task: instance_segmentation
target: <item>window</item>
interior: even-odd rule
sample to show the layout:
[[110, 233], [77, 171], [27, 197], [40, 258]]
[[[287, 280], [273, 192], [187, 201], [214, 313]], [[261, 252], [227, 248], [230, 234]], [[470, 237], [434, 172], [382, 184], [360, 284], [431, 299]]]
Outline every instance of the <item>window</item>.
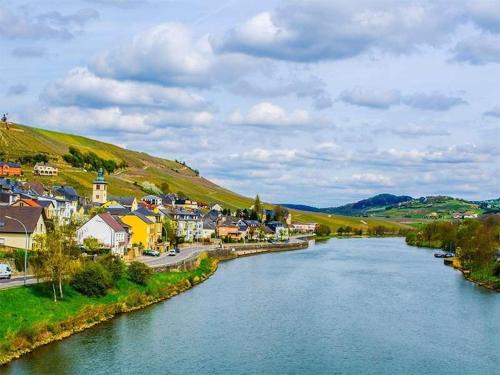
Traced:
[[98, 183], [96, 186], [96, 190], [100, 190], [100, 186]]
[[97, 193], [96, 198], [97, 199], [99, 199], [99, 195]]

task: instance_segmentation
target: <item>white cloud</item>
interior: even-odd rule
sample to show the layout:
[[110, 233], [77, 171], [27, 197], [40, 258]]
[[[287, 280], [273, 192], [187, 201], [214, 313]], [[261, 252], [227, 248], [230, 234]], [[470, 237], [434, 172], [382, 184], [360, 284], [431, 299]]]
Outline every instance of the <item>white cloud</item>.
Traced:
[[340, 94], [339, 99], [344, 102], [355, 105], [369, 107], [371, 108], [384, 109], [390, 108], [391, 106], [399, 104], [401, 99], [401, 94], [395, 90], [382, 91], [356, 88], [351, 90], [345, 90]]
[[287, 112], [284, 108], [269, 102], [262, 102], [252, 107], [245, 114], [238, 111], [234, 112], [229, 116], [228, 120], [229, 124], [238, 125], [265, 126], [275, 127], [273, 126], [305, 126], [312, 125], [313, 121], [307, 111], [299, 109], [297, 109]]
[[42, 123], [54, 128], [73, 131], [77, 129], [84, 128], [86, 133], [111, 132], [142, 133], [150, 133], [156, 129], [160, 128], [177, 127], [204, 126], [212, 124], [213, 116], [210, 112], [180, 112], [158, 111], [136, 112], [125, 112], [121, 109], [117, 107], [111, 107], [100, 109], [71, 107], [51, 107], [37, 115], [35, 119], [36, 123]]
[[163, 87], [158, 85], [128, 81], [122, 81], [99, 77], [84, 68], [75, 68], [63, 79], [51, 83], [42, 94], [42, 98], [55, 105], [76, 105], [94, 107], [100, 107], [114, 105], [155, 107], [167, 109], [176, 108], [182, 108], [193, 109], [206, 107], [207, 103], [203, 97], [178, 88]]
[[351, 3], [338, 0], [316, 0], [307, 2], [293, 1], [270, 12], [263, 12], [251, 18], [242, 25], [230, 31], [221, 39], [214, 42], [220, 50], [241, 52], [253, 55], [293, 61], [313, 61], [348, 58], [373, 50], [379, 50], [400, 53], [410, 51], [421, 45], [434, 45], [443, 41], [451, 30], [455, 29], [457, 17], [461, 14], [457, 10], [444, 4], [425, 2], [416, 3], [381, 1], [364, 1]]
[[179, 23], [166, 23], [158, 25], [135, 36], [132, 41], [117, 48], [102, 54], [95, 59], [91, 65], [91, 69], [101, 76], [142, 81], [159, 82], [169, 85], [208, 86], [217, 81], [231, 80], [249, 67], [249, 59], [236, 55], [215, 55], [207, 36], [195, 39], [188, 27]]

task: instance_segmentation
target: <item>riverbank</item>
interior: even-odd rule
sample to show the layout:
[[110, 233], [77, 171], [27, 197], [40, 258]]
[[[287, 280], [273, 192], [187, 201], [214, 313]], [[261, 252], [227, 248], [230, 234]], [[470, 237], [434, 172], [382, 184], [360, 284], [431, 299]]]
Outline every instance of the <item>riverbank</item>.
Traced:
[[191, 258], [182, 261], [182, 266], [176, 264], [165, 267], [152, 267], [155, 273], [145, 286], [136, 284], [124, 277], [118, 281], [116, 288], [103, 298], [92, 298], [81, 295], [68, 285], [64, 287], [65, 299], [54, 303], [45, 285], [39, 284], [0, 291], [0, 367], [41, 346], [58, 341], [122, 314], [143, 308], [168, 299], [185, 291], [203, 282], [216, 272], [218, 262], [235, 259], [239, 257], [264, 253], [302, 249], [309, 247], [307, 241], [298, 241], [294, 243], [238, 246], [239, 250], [228, 248], [196, 254]]
[[86, 297], [78, 293], [69, 286], [65, 286], [66, 298], [58, 302], [53, 302], [43, 285], [34, 285], [26, 287], [6, 290], [0, 292], [0, 365], [3, 365], [43, 345], [60, 340], [110, 319], [120, 314], [140, 309], [172, 297], [187, 290], [209, 278], [217, 269], [218, 259], [210, 258], [205, 254], [200, 254], [198, 258], [198, 265], [192, 271], [182, 272], [159, 272], [154, 274], [146, 285], [138, 285], [125, 278], [120, 279], [116, 287], [107, 296], [99, 298]]
[[[498, 277], [492, 276], [493, 272], [490, 268], [494, 266], [493, 264], [485, 267], [474, 267], [471, 269], [464, 268], [463, 266], [457, 257], [447, 258], [443, 259], [443, 264], [452, 267], [461, 272], [465, 279], [479, 286], [496, 292], [500, 292], [500, 278]], [[406, 241], [408, 245], [411, 246], [428, 249], [441, 249], [440, 243], [437, 241], [431, 241], [424, 244], [419, 244]]]

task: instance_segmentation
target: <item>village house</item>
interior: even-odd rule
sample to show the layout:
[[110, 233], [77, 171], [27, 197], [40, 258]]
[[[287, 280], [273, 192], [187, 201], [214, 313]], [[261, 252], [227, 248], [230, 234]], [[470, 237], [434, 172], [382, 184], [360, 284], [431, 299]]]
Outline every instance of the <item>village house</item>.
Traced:
[[203, 220], [202, 229], [202, 239], [206, 240], [210, 239], [216, 235], [216, 222], [215, 222], [208, 218], [204, 218]]
[[138, 203], [136, 198], [131, 196], [118, 196], [108, 195], [108, 202], [115, 202], [115, 203], [127, 208], [131, 211], [135, 211], [138, 207]]
[[95, 238], [102, 244], [104, 248], [109, 248], [112, 254], [122, 256], [126, 255], [126, 253], [129, 243], [129, 235], [126, 228], [124, 228], [118, 220], [108, 213], [102, 213], [95, 216], [89, 220], [77, 230], [77, 239], [80, 244], [84, 244], [84, 240], [88, 238]]
[[46, 233], [46, 227], [42, 207], [21, 207], [9, 206], [7, 207], [0, 207], [0, 246], [6, 246], [14, 248], [32, 249], [34, 238], [38, 235], [42, 235]]
[[142, 201], [152, 206], [158, 206], [162, 205], [162, 198], [158, 196], [152, 195], [147, 195], [142, 198]]
[[291, 226], [292, 231], [299, 233], [314, 233], [316, 229], [317, 225], [316, 223], [293, 223]]
[[199, 204], [195, 201], [192, 201], [188, 199], [176, 199], [174, 205], [177, 208], [187, 210], [195, 210], [199, 208], [198, 205]]
[[73, 187], [69, 186], [54, 186], [52, 189], [52, 197], [40, 197], [39, 200], [41, 199], [46, 200], [52, 198], [55, 208], [56, 217], [59, 219], [68, 221], [76, 213], [78, 209], [79, 199], [79, 195]]
[[189, 211], [184, 209], [176, 208], [169, 211], [171, 217], [176, 223], [176, 237], [183, 240], [185, 242], [191, 242], [202, 239], [203, 235], [203, 220], [200, 213], [197, 211]]
[[20, 176], [22, 175], [22, 171], [21, 166], [19, 163], [7, 162], [0, 162], [0, 176]]
[[143, 249], [149, 250], [155, 248], [155, 223], [145, 216], [136, 212], [132, 212], [119, 218], [125, 224], [130, 227], [130, 242], [133, 246], [137, 246], [142, 245]]
[[271, 229], [274, 232], [275, 236], [275, 240], [284, 240], [288, 238], [289, 238], [289, 231], [287, 226], [283, 223], [279, 221], [271, 221], [267, 223], [267, 227]]
[[42, 162], [37, 162], [34, 167], [33, 172], [34, 175], [43, 176], [57, 176], [58, 172], [58, 168], [50, 164]]

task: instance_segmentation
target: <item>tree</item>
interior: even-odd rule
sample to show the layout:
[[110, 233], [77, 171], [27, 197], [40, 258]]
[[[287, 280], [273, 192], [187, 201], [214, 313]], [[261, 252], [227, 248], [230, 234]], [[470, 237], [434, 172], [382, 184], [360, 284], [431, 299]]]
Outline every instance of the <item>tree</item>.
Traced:
[[162, 182], [160, 186], [160, 188], [164, 194], [168, 194], [168, 193], [170, 190], [169, 184], [166, 182]]
[[184, 192], [180, 191], [178, 191], [177, 194], [178, 198], [181, 199], [187, 199], [188, 197]]
[[83, 244], [85, 248], [89, 253], [94, 254], [98, 252], [101, 248], [102, 246], [100, 242], [97, 238], [92, 237], [88, 237], [83, 240]]
[[68, 280], [78, 267], [79, 263], [78, 259], [79, 253], [75, 235], [75, 230], [72, 224], [61, 225], [56, 226], [53, 231], [46, 234], [37, 236], [35, 240], [34, 247], [37, 251], [36, 255], [32, 258], [32, 263], [35, 275], [39, 279], [51, 281], [54, 297], [54, 301], [57, 301], [56, 285], [58, 286], [59, 294], [59, 299], [64, 297], [62, 285], [64, 280]]
[[280, 205], [276, 205], [274, 208], [274, 220], [283, 222], [285, 221], [288, 214], [288, 210], [287, 210]]
[[98, 297], [106, 295], [107, 291], [112, 285], [112, 279], [109, 271], [105, 269], [101, 263], [89, 262], [76, 273], [71, 280], [71, 286], [80, 293], [90, 297]]
[[153, 271], [145, 264], [140, 262], [135, 261], [131, 262], [127, 270], [129, 278], [136, 283], [145, 285], [151, 276]]
[[315, 233], [318, 236], [329, 236], [331, 233], [331, 229], [328, 225], [324, 224], [320, 224], [316, 226]]
[[169, 218], [165, 217], [163, 220], [163, 224], [162, 222], [165, 238], [172, 244], [176, 244], [176, 238], [177, 240], [176, 233], [176, 225], [175, 221], [174, 221]]
[[257, 218], [260, 220], [262, 214], [263, 208], [259, 195], [257, 194], [255, 199], [254, 202], [252, 211], [255, 212]]

